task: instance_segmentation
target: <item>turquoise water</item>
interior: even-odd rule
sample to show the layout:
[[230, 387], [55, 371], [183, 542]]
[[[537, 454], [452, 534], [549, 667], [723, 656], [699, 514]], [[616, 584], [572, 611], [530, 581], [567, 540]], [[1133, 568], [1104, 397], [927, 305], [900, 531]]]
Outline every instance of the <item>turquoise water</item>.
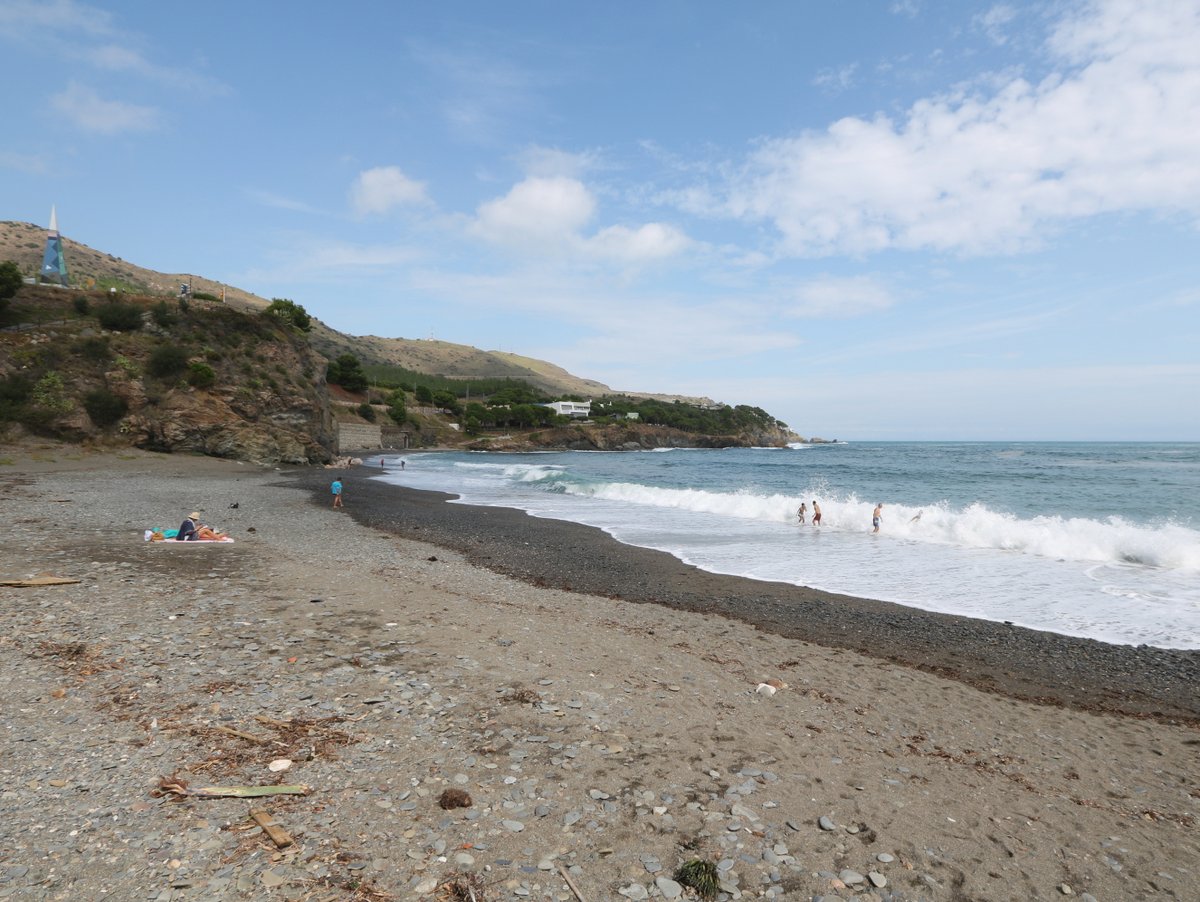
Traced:
[[[653, 452], [504, 454], [420, 453], [406, 454], [404, 472], [389, 457], [382, 478], [405, 485], [455, 493], [466, 503], [516, 507], [534, 515], [595, 525], [625, 543], [663, 550], [706, 570], [793, 584], [1118, 643], [1200, 649], [1200, 444], [992, 443], [854, 443], [773, 449], [663, 450]], [[796, 508], [817, 499], [823, 510], [823, 527], [797, 524]], [[882, 532], [871, 534], [871, 510], [883, 502]]]

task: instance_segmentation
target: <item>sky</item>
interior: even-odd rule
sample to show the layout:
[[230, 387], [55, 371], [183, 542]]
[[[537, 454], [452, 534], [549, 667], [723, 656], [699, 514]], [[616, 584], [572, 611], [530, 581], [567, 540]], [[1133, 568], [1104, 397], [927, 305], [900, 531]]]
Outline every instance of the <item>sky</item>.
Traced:
[[271, 298], [289, 298], [340, 332], [450, 341], [544, 359], [619, 390], [676, 393], [762, 407], [804, 436], [858, 440], [1200, 440], [1200, 0], [1062, 0], [1002, 3], [941, 0], [566, 3], [556, 0], [419, 3], [238, 2], [176, 3], [0, 0], [0, 219], [47, 224], [52, 204], [65, 237], [160, 272], [196, 273]]

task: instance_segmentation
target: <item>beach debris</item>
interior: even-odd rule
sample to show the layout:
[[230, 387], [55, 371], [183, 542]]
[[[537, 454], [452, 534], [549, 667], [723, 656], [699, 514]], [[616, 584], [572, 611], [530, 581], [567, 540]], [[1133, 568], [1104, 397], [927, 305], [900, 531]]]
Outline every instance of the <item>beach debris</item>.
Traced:
[[775, 695], [777, 688], [767, 683], [760, 683], [755, 690], [757, 694], [764, 695], [769, 697]]
[[27, 578], [6, 578], [0, 579], [0, 586], [11, 587], [36, 587], [73, 584], [81, 583], [80, 579], [60, 577], [49, 574], [42, 574]]
[[177, 798], [193, 797], [198, 798], [221, 798], [226, 797], [253, 798], [285, 794], [304, 795], [311, 792], [311, 788], [305, 785], [230, 786], [226, 787], [215, 786], [192, 788], [176, 774], [169, 777], [161, 777], [158, 786], [150, 793], [154, 798], [170, 796]]
[[579, 889], [572, 879], [565, 867], [559, 862], [558, 870], [568, 887], [575, 896], [578, 902], [587, 902]]
[[285, 848], [293, 844], [294, 840], [287, 831], [278, 826], [271, 814], [263, 809], [252, 809], [250, 815], [253, 821], [258, 824], [278, 848]]
[[209, 729], [237, 737], [256, 744], [266, 744], [272, 742], [273, 740], [251, 734], [232, 728], [219, 725], [209, 727]]
[[482, 877], [478, 874], [461, 872], [448, 875], [448, 879], [437, 885], [437, 899], [446, 902], [486, 902], [485, 887]]
[[469, 794], [461, 789], [455, 789], [451, 788], [443, 791], [440, 796], [438, 801], [439, 805], [442, 809], [448, 810], [456, 808], [471, 807], [473, 802]]
[[705, 859], [694, 858], [684, 863], [677, 868], [674, 874], [674, 880], [681, 885], [693, 889], [700, 898], [706, 900], [715, 899], [720, 889], [720, 883], [717, 865], [713, 862]]
[[272, 772], [281, 772], [290, 768], [293, 763], [291, 759], [285, 758], [277, 758], [268, 763], [268, 770]]
[[535, 690], [525, 687], [518, 686], [505, 689], [503, 694], [500, 698], [501, 702], [513, 704], [527, 704], [531, 705], [536, 704], [541, 701], [541, 694]]

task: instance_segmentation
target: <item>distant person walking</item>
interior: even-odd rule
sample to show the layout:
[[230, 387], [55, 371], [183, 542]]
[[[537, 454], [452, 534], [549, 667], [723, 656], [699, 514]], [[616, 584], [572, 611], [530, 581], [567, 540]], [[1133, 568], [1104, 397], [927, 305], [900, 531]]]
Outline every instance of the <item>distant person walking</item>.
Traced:
[[332, 504], [332, 508], [341, 508], [343, 505], [342, 499], [343, 491], [343, 485], [340, 479], [335, 478], [331, 484], [331, 491], [333, 499]]
[[875, 533], [879, 533], [882, 520], [882, 513], [883, 503], [878, 503], [873, 512], [872, 518], [873, 532]]
[[406, 463], [404, 459], [401, 459], [400, 464], [402, 471], [405, 469]]
[[797, 514], [799, 521], [801, 525], [805, 524], [806, 520], [807, 506], [806, 504], [802, 502], [798, 509]]
[[822, 514], [819, 505], [815, 499], [812, 501], [812, 526], [821, 526]]

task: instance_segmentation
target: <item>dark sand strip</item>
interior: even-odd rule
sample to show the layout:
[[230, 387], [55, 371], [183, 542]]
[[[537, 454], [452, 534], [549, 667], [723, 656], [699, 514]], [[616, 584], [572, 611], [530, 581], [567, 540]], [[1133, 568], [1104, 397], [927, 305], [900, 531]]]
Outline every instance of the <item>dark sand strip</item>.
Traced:
[[[789, 585], [707, 573], [662, 552], [622, 545], [597, 528], [529, 516], [518, 510], [446, 503], [455, 496], [409, 489], [376, 481], [365, 467], [344, 475], [346, 512], [365, 525], [463, 553], [470, 562], [536, 585], [738, 619], [771, 633], [828, 647], [849, 649], [887, 661], [925, 670], [1010, 697], [1055, 705], [1200, 725], [1200, 652], [1113, 645], [985, 621], [930, 612]], [[315, 503], [329, 504], [330, 472], [306, 470], [293, 474], [314, 492]], [[786, 672], [788, 662], [763, 662]]]

